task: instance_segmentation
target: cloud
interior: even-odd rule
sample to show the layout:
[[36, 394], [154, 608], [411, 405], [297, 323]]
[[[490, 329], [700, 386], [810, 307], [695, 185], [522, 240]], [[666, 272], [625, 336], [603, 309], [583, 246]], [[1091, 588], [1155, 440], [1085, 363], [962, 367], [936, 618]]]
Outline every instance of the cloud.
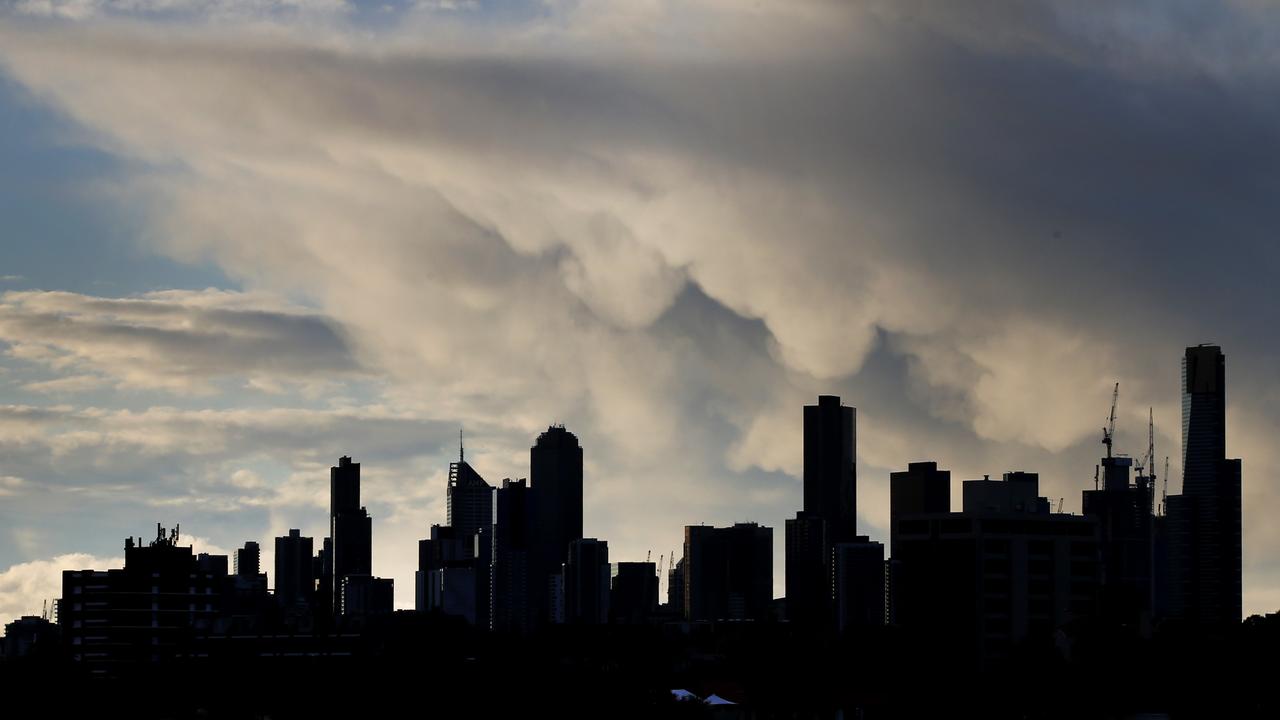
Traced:
[[25, 615], [41, 615], [44, 600], [54, 601], [62, 596], [62, 570], [103, 569], [122, 566], [123, 558], [102, 558], [83, 553], [69, 553], [46, 559], [29, 561], [12, 565], [0, 573], [0, 618], [5, 621]]
[[[965, 478], [1019, 467], [1043, 471], [1047, 492], [1071, 502], [1089, 485], [1112, 382], [1122, 382], [1121, 439], [1141, 447], [1146, 407], [1155, 407], [1159, 443], [1176, 458], [1179, 348], [1211, 338], [1231, 357], [1232, 408], [1263, 423], [1276, 416], [1263, 391], [1280, 356], [1274, 297], [1278, 110], [1265, 99], [1276, 81], [1274, 10], [1249, 2], [1191, 9], [1075, 3], [737, 2], [541, 3], [529, 11], [408, 14], [378, 33], [340, 17], [323, 22], [0, 23], [0, 62], [13, 80], [78, 124], [82, 142], [129, 161], [119, 197], [147, 208], [149, 247], [189, 263], [212, 263], [253, 293], [99, 298], [6, 294], [0, 324], [14, 356], [70, 378], [92, 374], [126, 386], [209, 392], [223, 378], [271, 393], [288, 383], [377, 374], [385, 423], [393, 415], [489, 425], [489, 476], [524, 474], [530, 437], [550, 420], [565, 420], [589, 448], [588, 531], [607, 537], [622, 556], [677, 537], [684, 522], [761, 518], [776, 528], [799, 504], [799, 405], [832, 391], [859, 407], [864, 521], [881, 530], [884, 473], [929, 455]], [[329, 419], [309, 437], [279, 425], [319, 420], [285, 413], [271, 422], [176, 410], [88, 411], [22, 406], [3, 419], [34, 463], [85, 463], [93, 452], [129, 467], [129, 456], [216, 465], [218, 482], [156, 497], [213, 509], [263, 502], [268, 488], [305, 506], [331, 458], [304, 450], [331, 441]], [[1246, 505], [1248, 592], [1267, 599], [1280, 574], [1259, 564], [1268, 498]], [[229, 482], [247, 464], [231, 457], [238, 446], [292, 458], [257, 490]], [[423, 492], [404, 505], [413, 522], [438, 510], [438, 495]], [[46, 437], [24, 427], [34, 421], [61, 424]], [[257, 297], [294, 297], [312, 311]], [[200, 334], [220, 327], [228, 347]], [[1233, 418], [1232, 447], [1246, 436]]]
[[52, 394], [69, 393], [73, 394], [102, 387], [108, 383], [103, 378], [92, 375], [71, 375], [50, 380], [26, 383], [21, 387], [28, 391]]
[[360, 370], [339, 326], [324, 316], [257, 295], [213, 290], [197, 291], [161, 291], [128, 298], [106, 298], [63, 292], [41, 291], [7, 292], [0, 296], [0, 340], [9, 343], [11, 355], [58, 370], [86, 370], [93, 371], [25, 385], [26, 390], [49, 393], [79, 392], [106, 385], [105, 375], [118, 387], [163, 389], [180, 392], [210, 392], [213, 380], [234, 375], [248, 376], [255, 382], [352, 377]]

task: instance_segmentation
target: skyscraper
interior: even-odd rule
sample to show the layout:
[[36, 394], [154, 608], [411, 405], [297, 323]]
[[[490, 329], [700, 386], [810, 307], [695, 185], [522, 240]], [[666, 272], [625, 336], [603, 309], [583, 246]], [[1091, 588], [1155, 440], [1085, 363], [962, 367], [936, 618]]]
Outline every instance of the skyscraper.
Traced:
[[494, 489], [465, 460], [460, 447], [459, 462], [450, 464], [447, 492], [447, 524], [455, 529], [462, 535], [468, 537], [474, 536], [481, 528], [491, 527], [493, 523]]
[[349, 456], [340, 457], [339, 465], [331, 468], [331, 495], [330, 536], [332, 540], [332, 585], [330, 589], [335, 615], [342, 607], [343, 580], [348, 576], [362, 576], [371, 574], [372, 556], [372, 523], [366, 509], [360, 505], [360, 463], [353, 463]]
[[608, 559], [608, 542], [592, 538], [585, 538], [571, 542], [566, 555], [566, 562], [563, 567], [565, 618], [565, 623], [595, 625], [607, 623], [609, 618], [610, 584], [611, 570]]
[[752, 523], [738, 523], [730, 527], [686, 526], [683, 558], [684, 586], [684, 617], [688, 620], [764, 620], [772, 614], [772, 582], [773, 536], [771, 528]]
[[950, 513], [950, 471], [938, 469], [936, 462], [910, 462], [906, 471], [893, 472], [890, 476], [890, 552], [894, 547], [893, 542], [897, 518], [902, 516], [932, 513]]
[[237, 576], [248, 578], [256, 577], [260, 572], [260, 545], [254, 541], [247, 541], [242, 548], [236, 550], [234, 557], [234, 571]]
[[856, 536], [856, 420], [854, 408], [842, 405], [839, 396], [819, 396], [818, 404], [804, 407], [804, 459], [803, 478], [805, 511], [818, 514], [824, 519], [829, 543], [851, 540]]
[[842, 405], [839, 396], [822, 395], [818, 399], [818, 405], [804, 406], [803, 491], [803, 510], [785, 525], [787, 610], [792, 622], [816, 627], [829, 626], [834, 622], [833, 549], [837, 543], [856, 541], [856, 425], [854, 408]]
[[1241, 460], [1225, 458], [1225, 357], [1218, 346], [1202, 345], [1185, 349], [1182, 371], [1183, 494], [1168, 499], [1170, 546], [1170, 614], [1191, 624], [1209, 627], [1239, 624], [1242, 613], [1242, 549]]
[[576, 436], [560, 425], [550, 427], [538, 437], [530, 452], [531, 462], [531, 485], [534, 532], [532, 536], [530, 566], [530, 606], [536, 623], [550, 619], [550, 604], [553, 588], [553, 578], [559, 576], [560, 567], [567, 556], [569, 544], [583, 537], [583, 451]]
[[530, 545], [532, 538], [530, 489], [525, 479], [513, 480], [507, 478], [496, 492], [497, 520], [495, 531], [493, 562], [493, 629], [508, 632], [528, 632], [531, 622], [529, 603], [529, 565]]
[[313, 538], [301, 536], [299, 529], [290, 529], [288, 536], [275, 537], [275, 593], [277, 601], [286, 611], [304, 609], [310, 606], [315, 585], [315, 576], [312, 557], [313, 547]]

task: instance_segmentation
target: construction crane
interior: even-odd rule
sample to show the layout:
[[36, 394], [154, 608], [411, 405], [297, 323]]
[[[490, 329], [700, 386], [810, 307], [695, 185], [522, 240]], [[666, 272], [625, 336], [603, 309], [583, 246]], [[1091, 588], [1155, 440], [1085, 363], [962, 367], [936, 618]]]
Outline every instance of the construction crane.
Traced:
[[1155, 491], [1157, 476], [1156, 478], [1154, 447], [1154, 431], [1153, 408], [1149, 407], [1148, 442], [1147, 454], [1144, 460], [1144, 465], [1150, 468], [1148, 474], [1149, 489], [1152, 515], [1154, 514], [1155, 506]]
[[1107, 424], [1103, 429], [1103, 436], [1102, 443], [1106, 446], [1107, 458], [1111, 458], [1115, 428], [1116, 413], [1119, 387], [1119, 382], [1115, 382], [1110, 410]]
[[1167, 515], [1167, 489], [1169, 477], [1169, 457], [1166, 455], [1164, 470], [1164, 482], [1161, 499], [1160, 508], [1160, 515]]

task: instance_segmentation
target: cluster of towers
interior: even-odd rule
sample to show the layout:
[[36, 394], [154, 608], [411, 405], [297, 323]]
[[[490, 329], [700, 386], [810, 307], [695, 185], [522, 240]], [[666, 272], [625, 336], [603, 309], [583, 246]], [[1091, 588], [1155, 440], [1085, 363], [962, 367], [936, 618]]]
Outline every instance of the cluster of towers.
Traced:
[[[1186, 348], [1182, 381], [1183, 492], [1157, 503], [1153, 440], [1134, 478], [1132, 458], [1112, 454], [1113, 426], [1103, 434], [1107, 450], [1093, 488], [1083, 492], [1083, 515], [1064, 514], [1040, 494], [1038, 474], [1018, 471], [962, 483], [962, 508], [952, 510], [950, 473], [933, 462], [916, 462], [890, 476], [890, 548], [857, 532], [856, 410], [830, 395], [804, 408], [803, 506], [785, 527], [785, 598], [773, 599], [773, 529], [752, 522], [727, 527], [686, 526], [682, 557], [670, 557], [666, 603], [659, 603], [659, 569], [652, 561], [611, 563], [606, 540], [583, 537], [583, 450], [574, 434], [557, 424], [539, 435], [530, 450], [530, 477], [491, 485], [467, 462], [461, 447], [448, 475], [446, 521], [419, 542], [415, 610], [459, 617], [478, 627], [521, 635], [554, 624], [753, 621], [785, 620], [800, 633], [850, 633], [890, 623], [931, 639], [960, 660], [1005, 658], [1021, 642], [1100, 626], [1145, 637], [1160, 623], [1219, 629], [1241, 619], [1241, 462], [1225, 456], [1225, 357], [1216, 345]], [[393, 581], [372, 576], [372, 520], [360, 501], [360, 465], [345, 456], [331, 469], [329, 533], [318, 550], [297, 529], [275, 539], [274, 595], [259, 567], [258, 543], [249, 542], [235, 554], [234, 574], [227, 573], [227, 557], [194, 553], [160, 528], [150, 545], [128, 539], [124, 570], [64, 572], [58, 623], [83, 658], [101, 657], [128, 647], [163, 648], [178, 631], [199, 628], [209, 632], [270, 627], [339, 628], [393, 613]]]

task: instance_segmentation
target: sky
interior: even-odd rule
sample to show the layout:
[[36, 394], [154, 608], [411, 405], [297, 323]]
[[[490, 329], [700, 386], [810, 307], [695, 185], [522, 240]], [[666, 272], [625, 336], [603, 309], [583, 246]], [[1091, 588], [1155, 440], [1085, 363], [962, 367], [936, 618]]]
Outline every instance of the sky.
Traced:
[[1184, 346], [1213, 341], [1227, 354], [1227, 455], [1243, 458], [1245, 613], [1280, 610], [1280, 503], [1272, 469], [1280, 465], [1280, 340], [1276, 280], [1280, 266], [1280, 7], [1258, 0], [1093, 3], [881, 0], [472, 0], [366, 3], [335, 0], [0, 0], [0, 621], [35, 612], [60, 592], [60, 569], [118, 565], [124, 539], [176, 524], [198, 551], [225, 552], [256, 539], [272, 572], [272, 538], [295, 528], [322, 538], [327, 522], [328, 469], [343, 454], [363, 463], [363, 500], [374, 519], [374, 573], [395, 579], [397, 607], [412, 607], [417, 541], [445, 519], [444, 486], [462, 428], [468, 461], [491, 483], [528, 476], [528, 447], [550, 423], [565, 423], [585, 447], [585, 534], [608, 540], [613, 561], [679, 553], [685, 525], [756, 521], [774, 528], [776, 594], [783, 592], [783, 522], [801, 507], [802, 406], [830, 393], [856, 408], [859, 530], [887, 543], [888, 473], [928, 459], [952, 471], [954, 506], [963, 480], [1018, 470], [1040, 472], [1042, 493], [1071, 513], [1092, 484], [1114, 383], [1120, 382], [1116, 451], [1142, 457], [1152, 409], [1158, 472], [1170, 457], [1170, 494], [1180, 490], [1179, 366]]

